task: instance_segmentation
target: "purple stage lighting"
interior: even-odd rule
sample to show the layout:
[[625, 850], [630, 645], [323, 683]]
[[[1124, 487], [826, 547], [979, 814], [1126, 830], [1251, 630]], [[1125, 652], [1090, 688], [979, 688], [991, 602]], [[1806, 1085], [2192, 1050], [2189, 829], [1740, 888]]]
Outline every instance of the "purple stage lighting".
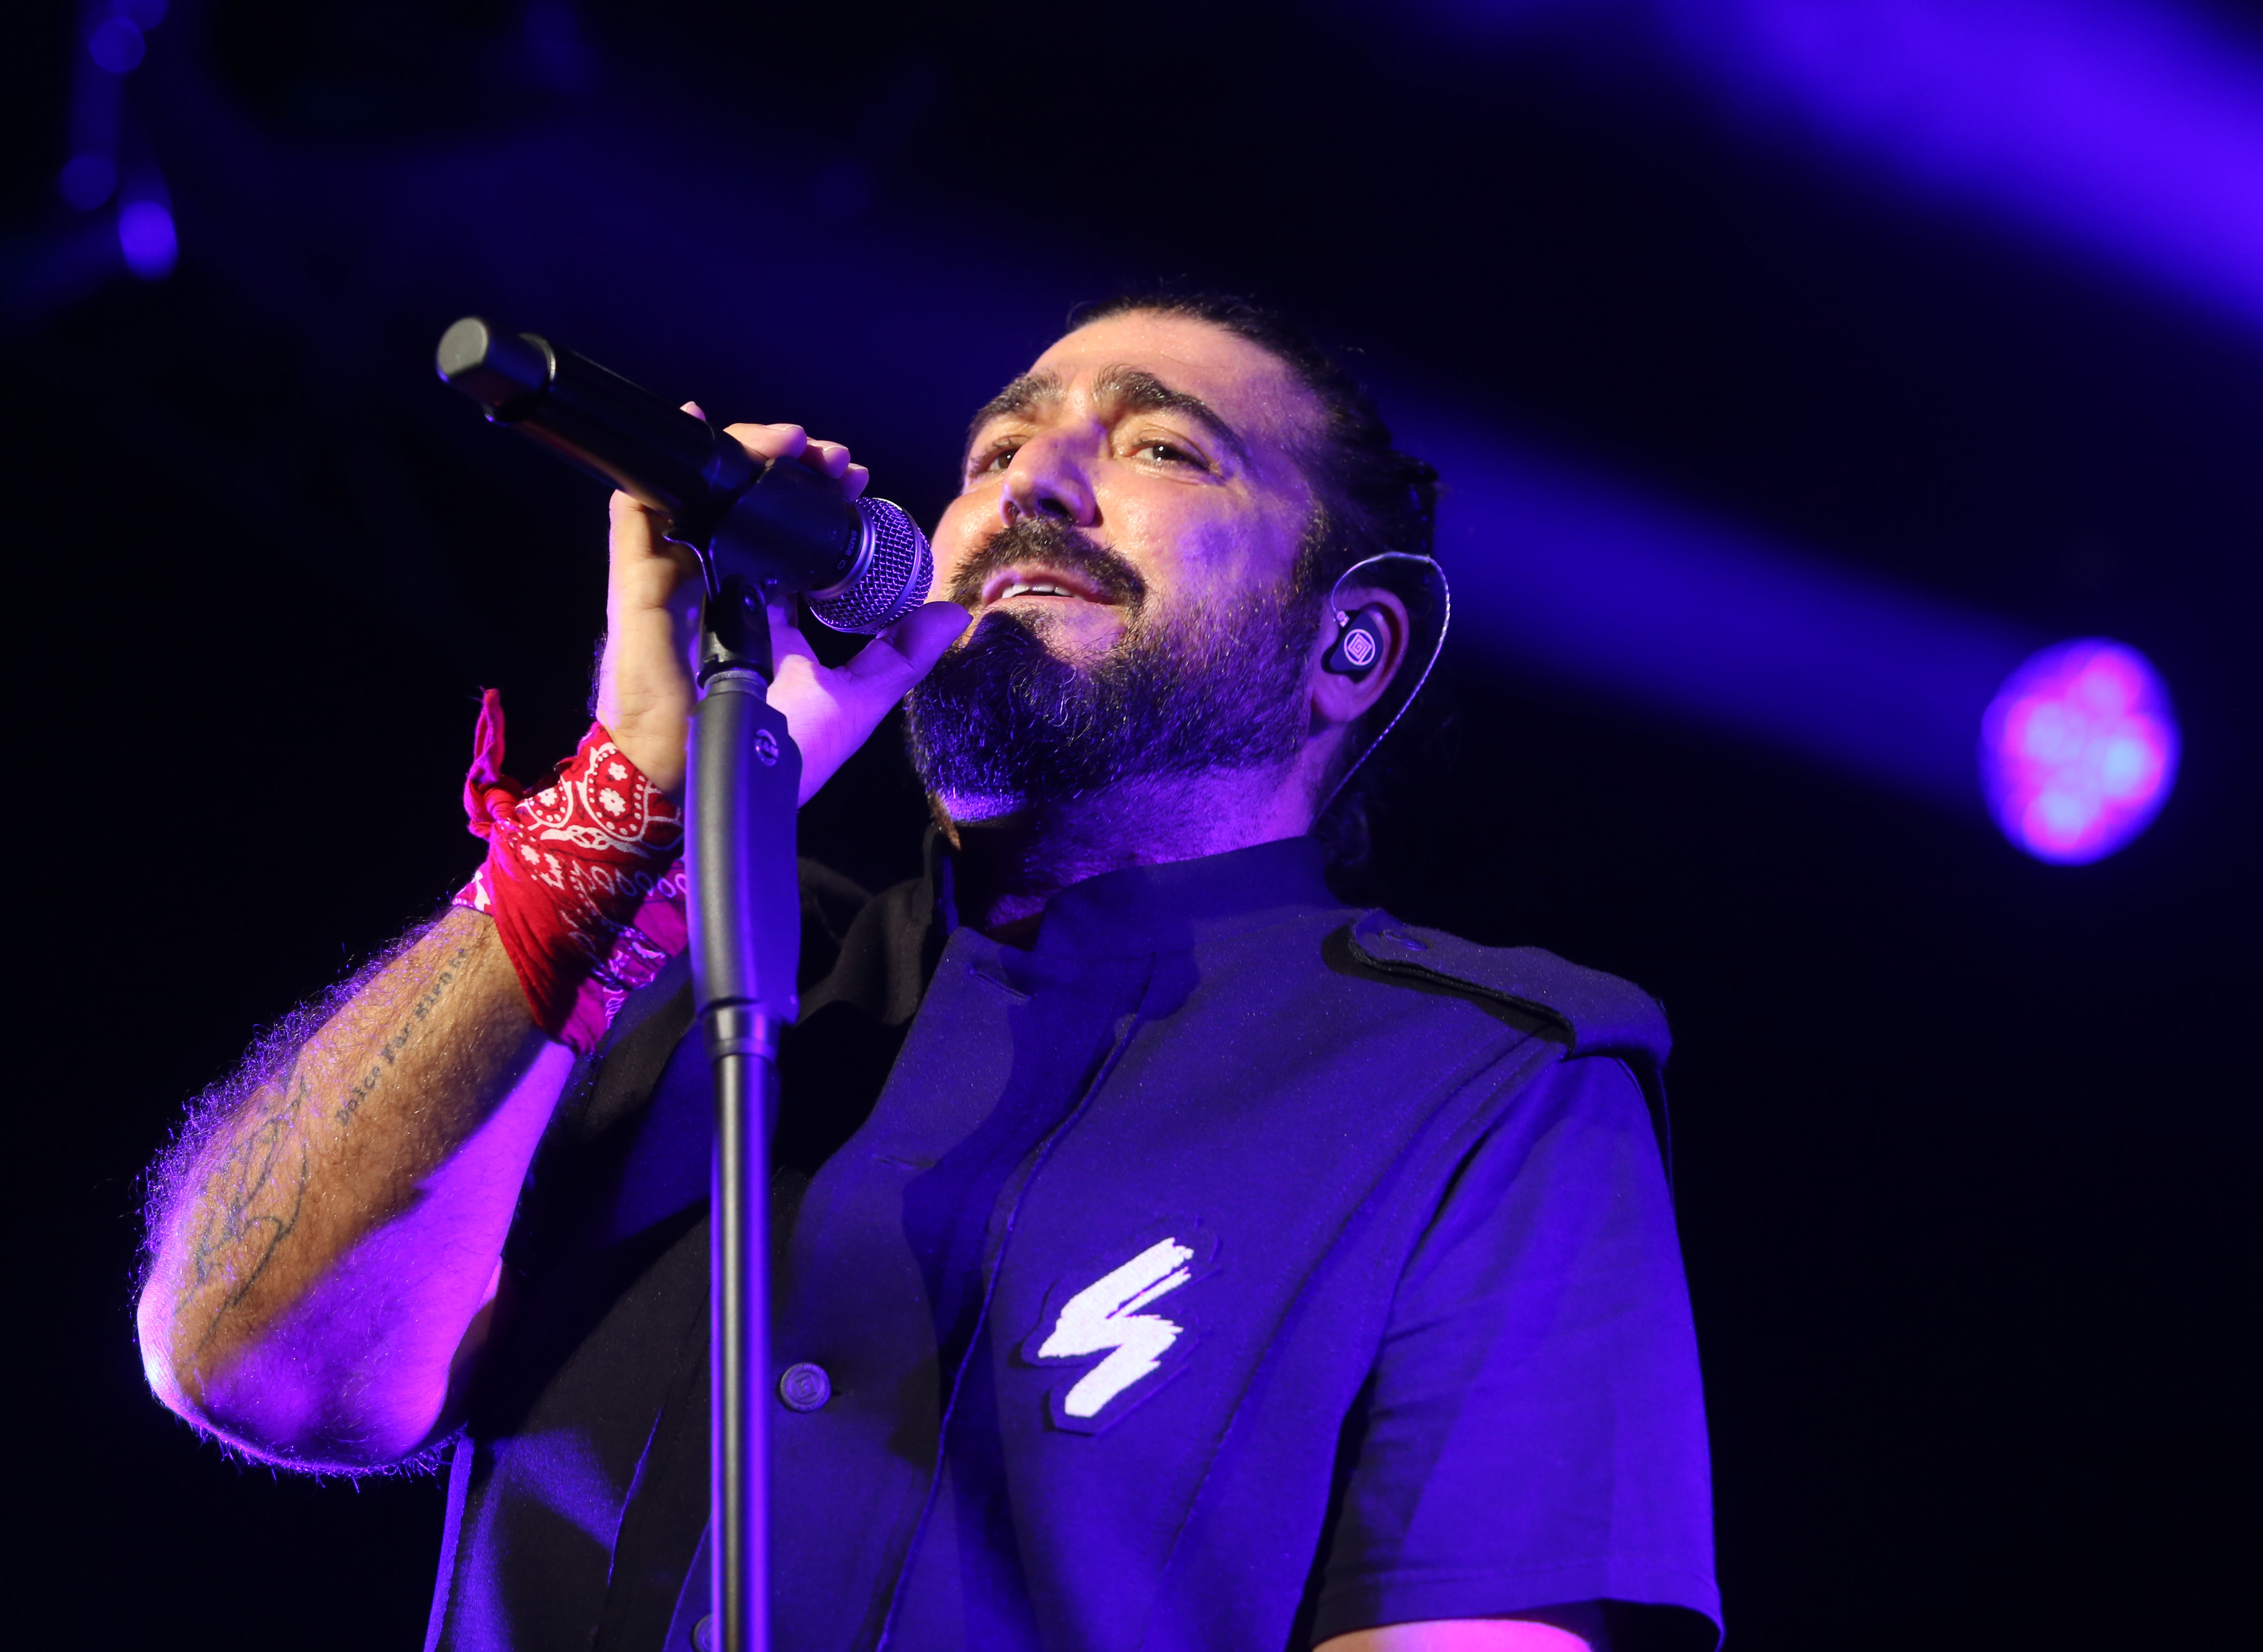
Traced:
[[2263, 321], [2263, 224], [2252, 208], [2263, 174], [2263, 61], [2251, 35], [2223, 25], [2209, 6], [2126, 0], [1647, 0], [1672, 20], [1686, 58], [1707, 78], [1757, 108], [1789, 113], [1842, 152], [1864, 155], [1928, 191], [1967, 199], [2253, 322]]
[[146, 47], [142, 30], [127, 18], [113, 16], [98, 22], [87, 35], [87, 48], [94, 61], [107, 72], [117, 75], [128, 74], [142, 61]]
[[164, 204], [152, 198], [127, 202], [120, 210], [118, 221], [119, 243], [125, 261], [131, 272], [146, 280], [159, 280], [171, 272], [177, 256], [176, 232], [171, 214]]
[[1983, 718], [1980, 757], [1984, 789], [1999, 825], [2014, 843], [2039, 860], [2080, 865], [2101, 859], [2130, 841], [2148, 826], [2174, 784], [2180, 739], [2165, 686], [2148, 661], [2133, 649], [2107, 639], [2089, 638], [2060, 644], [2035, 653], [2012, 674]]
[[1407, 393], [1389, 396], [1401, 436], [1452, 481], [1439, 510], [1438, 546], [1455, 588], [1458, 644], [1521, 671], [1566, 680], [1674, 718], [1759, 739], [1847, 772], [1963, 810], [1973, 804], [1972, 732], [1991, 697], [2038, 640], [2022, 629], [1794, 551], [1611, 479], [1536, 453], [1510, 432]]
[[2189, 0], [1429, 0], [1456, 25], [1512, 35], [1541, 28], [1561, 13], [1590, 13], [1587, 38], [1620, 50], [1658, 51], [1728, 103], [1769, 122], [1804, 129], [1830, 150], [1940, 199], [1959, 200], [2257, 326], [2263, 325], [2263, 223], [2252, 207], [2263, 179], [2263, 55], [2254, 27], [2226, 20], [2227, 7]]
[[64, 165], [58, 180], [59, 191], [69, 205], [77, 211], [90, 211], [106, 202], [116, 189], [117, 170], [110, 155], [99, 153], [80, 153]]

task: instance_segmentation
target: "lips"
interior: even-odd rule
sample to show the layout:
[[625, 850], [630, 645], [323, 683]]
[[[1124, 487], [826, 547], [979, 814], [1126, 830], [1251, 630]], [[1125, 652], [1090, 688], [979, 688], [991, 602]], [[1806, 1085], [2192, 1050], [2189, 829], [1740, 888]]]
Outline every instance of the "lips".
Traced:
[[1138, 612], [1146, 591], [1133, 565], [1071, 525], [1046, 516], [1022, 516], [979, 545], [952, 578], [951, 598], [977, 614], [1011, 601], [1035, 615], [1045, 605], [1080, 602]]
[[981, 596], [985, 607], [1022, 597], [1066, 599], [1103, 602], [1108, 600], [1088, 581], [1073, 573], [1045, 566], [1023, 565], [1000, 570], [986, 581]]

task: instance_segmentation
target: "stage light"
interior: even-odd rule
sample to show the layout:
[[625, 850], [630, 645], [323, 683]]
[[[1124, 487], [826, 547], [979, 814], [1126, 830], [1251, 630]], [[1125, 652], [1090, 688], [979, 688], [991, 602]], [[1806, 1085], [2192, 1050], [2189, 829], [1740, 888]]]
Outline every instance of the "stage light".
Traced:
[[76, 154], [63, 168], [58, 178], [59, 191], [69, 205], [77, 211], [90, 211], [106, 202], [114, 191], [117, 181], [117, 170], [111, 157], [97, 151]]
[[2000, 828], [2014, 843], [2039, 860], [2061, 864], [2088, 864], [2120, 849], [2146, 829], [2173, 787], [2179, 756], [2179, 734], [2164, 683], [2147, 660], [2135, 650], [2109, 639], [2088, 638], [2059, 644], [2034, 654], [2011, 675], [1983, 717], [1980, 758], [1984, 790]]
[[141, 63], [145, 54], [145, 40], [141, 29], [126, 17], [112, 17], [98, 22], [87, 36], [87, 48], [93, 61], [106, 72], [121, 76], [130, 72]]
[[127, 202], [120, 210], [118, 221], [118, 239], [125, 262], [134, 274], [146, 280], [161, 280], [172, 271], [178, 255], [175, 227], [169, 208], [160, 201], [147, 198]]
[[1975, 799], [1974, 732], [1992, 696], [2040, 638], [2014, 625], [1811, 555], [1522, 444], [1515, 431], [1488, 426], [1463, 409], [1445, 409], [1411, 391], [1386, 399], [1407, 449], [1428, 457], [1454, 485], [1438, 509], [1438, 547], [1455, 588], [1457, 649], [1516, 671], [1566, 680], [1680, 721], [1729, 731], [1968, 814]]

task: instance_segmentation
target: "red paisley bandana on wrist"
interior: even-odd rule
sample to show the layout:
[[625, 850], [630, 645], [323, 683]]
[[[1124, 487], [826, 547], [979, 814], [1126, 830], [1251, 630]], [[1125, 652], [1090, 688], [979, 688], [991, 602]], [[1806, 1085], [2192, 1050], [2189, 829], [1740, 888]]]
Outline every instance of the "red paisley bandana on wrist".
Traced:
[[619, 751], [603, 725], [594, 724], [548, 786], [533, 793], [502, 775], [503, 720], [499, 691], [485, 691], [464, 798], [471, 832], [488, 843], [488, 860], [452, 902], [491, 916], [538, 1028], [583, 1056], [596, 1048], [628, 993], [650, 981], [687, 941], [680, 810]]

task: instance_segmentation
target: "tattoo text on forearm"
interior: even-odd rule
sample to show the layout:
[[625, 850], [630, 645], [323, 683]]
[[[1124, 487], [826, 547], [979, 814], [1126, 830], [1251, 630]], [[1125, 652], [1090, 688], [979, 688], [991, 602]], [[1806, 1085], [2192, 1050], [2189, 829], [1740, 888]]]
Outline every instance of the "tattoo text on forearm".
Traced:
[[[261, 1089], [252, 1103], [253, 1116], [239, 1128], [200, 1188], [188, 1248], [188, 1267], [177, 1292], [177, 1312], [221, 1281], [219, 1299], [210, 1305], [210, 1319], [195, 1346], [199, 1353], [210, 1343], [228, 1311], [241, 1302], [266, 1272], [303, 1214], [315, 1167], [305, 1127], [314, 1087], [301, 1070], [307, 1055], [302, 1048], [279, 1085]], [[459, 947], [443, 966], [397, 1028], [378, 1048], [378, 1060], [347, 1091], [330, 1117], [340, 1129], [347, 1127], [460, 977], [469, 950]], [[271, 1095], [282, 1098], [279, 1105], [264, 1110], [263, 1104]]]

